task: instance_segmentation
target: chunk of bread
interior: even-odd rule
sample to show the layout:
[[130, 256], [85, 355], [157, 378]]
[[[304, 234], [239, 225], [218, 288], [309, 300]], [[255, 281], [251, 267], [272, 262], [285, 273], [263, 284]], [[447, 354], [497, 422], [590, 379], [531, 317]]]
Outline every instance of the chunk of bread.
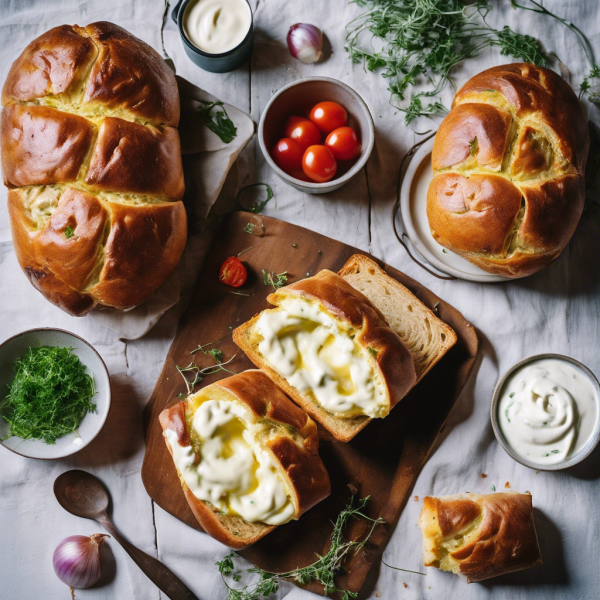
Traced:
[[[330, 494], [330, 480], [326, 469], [318, 454], [318, 437], [316, 424], [298, 407], [260, 370], [248, 370], [212, 384], [160, 413], [159, 419], [169, 451], [173, 456], [173, 450], [166, 436], [166, 430], [171, 429], [176, 435], [178, 444], [184, 447], [191, 444], [191, 424], [197, 405], [194, 400], [201, 396], [214, 400], [238, 401], [246, 408], [260, 446], [268, 452], [276, 467], [278, 474], [289, 492], [294, 511], [293, 519], [297, 519], [306, 511]], [[234, 549], [242, 549], [254, 543], [272, 531], [277, 526], [259, 522], [250, 522], [239, 516], [225, 514], [212, 504], [196, 497], [185, 482], [181, 472], [176, 469], [187, 500], [194, 515], [205, 531], [220, 542]]]
[[368, 298], [381, 313], [388, 324], [398, 335], [410, 351], [415, 367], [418, 383], [457, 341], [456, 333], [444, 322], [440, 319], [404, 286], [390, 276], [375, 262], [364, 255], [356, 254], [349, 259], [339, 272], [339, 275]]
[[[339, 324], [340, 328], [354, 335], [354, 339], [364, 350], [364, 356], [374, 371], [377, 384], [383, 391], [387, 407], [386, 414], [409, 392], [416, 382], [416, 374], [410, 353], [398, 335], [391, 329], [377, 310], [366, 297], [338, 275], [328, 270], [323, 270], [316, 275], [294, 283], [278, 290], [266, 299], [276, 306], [287, 299], [299, 298], [317, 304]], [[368, 415], [342, 416], [326, 409], [317, 403], [313, 397], [291, 385], [284, 377], [274, 370], [258, 349], [263, 337], [255, 325], [264, 311], [234, 330], [233, 337], [236, 344], [245, 352], [255, 365], [259, 367], [300, 406], [334, 436], [338, 441], [348, 442], [372, 420]], [[275, 312], [281, 308], [268, 309]]]

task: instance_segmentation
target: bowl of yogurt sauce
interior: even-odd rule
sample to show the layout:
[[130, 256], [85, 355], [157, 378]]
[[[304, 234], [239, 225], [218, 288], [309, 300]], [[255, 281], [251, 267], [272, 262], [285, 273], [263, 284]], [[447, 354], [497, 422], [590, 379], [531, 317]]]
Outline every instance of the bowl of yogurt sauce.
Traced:
[[600, 441], [600, 385], [592, 372], [585, 366], [573, 358], [557, 354], [540, 354], [522, 360], [506, 372], [495, 388], [491, 406], [491, 421], [496, 438], [506, 452], [519, 463], [537, 470], [558, 470], [570, 467], [584, 460], [594, 449]]
[[170, 14], [178, 27], [184, 48], [189, 58], [197, 65], [207, 71], [221, 73], [232, 71], [241, 65], [250, 57], [253, 47], [253, 14], [248, 0], [180, 0]]

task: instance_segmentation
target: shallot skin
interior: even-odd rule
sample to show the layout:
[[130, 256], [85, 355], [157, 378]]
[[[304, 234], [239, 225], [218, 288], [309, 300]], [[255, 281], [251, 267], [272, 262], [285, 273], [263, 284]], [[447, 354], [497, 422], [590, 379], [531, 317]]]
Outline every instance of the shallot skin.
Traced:
[[316, 63], [320, 60], [323, 54], [322, 50], [323, 42], [323, 35], [320, 29], [311, 24], [303, 23], [296, 23], [290, 27], [287, 37], [287, 42], [291, 55], [295, 58], [306, 64]]
[[99, 547], [106, 537], [111, 537], [106, 534], [94, 534], [90, 537], [81, 535], [70, 536], [60, 541], [53, 554], [53, 565], [55, 573], [62, 582], [74, 588], [87, 588], [95, 584], [101, 578], [101, 565], [99, 553]]

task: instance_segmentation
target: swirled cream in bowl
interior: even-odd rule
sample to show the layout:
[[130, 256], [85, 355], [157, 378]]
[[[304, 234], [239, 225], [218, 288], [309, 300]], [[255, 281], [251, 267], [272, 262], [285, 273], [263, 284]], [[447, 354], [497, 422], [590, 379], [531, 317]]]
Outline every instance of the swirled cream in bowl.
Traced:
[[600, 440], [600, 385], [591, 371], [576, 360], [562, 355], [544, 354], [528, 358], [516, 364], [502, 377], [495, 389], [491, 411], [492, 425], [497, 439], [508, 454], [523, 465], [540, 470], [556, 470], [566, 468], [580, 462], [590, 454]]

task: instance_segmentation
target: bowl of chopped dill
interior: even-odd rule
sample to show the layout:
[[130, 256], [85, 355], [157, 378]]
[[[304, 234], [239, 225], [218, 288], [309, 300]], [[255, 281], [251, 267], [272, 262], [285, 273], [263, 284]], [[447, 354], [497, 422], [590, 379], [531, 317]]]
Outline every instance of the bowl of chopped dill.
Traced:
[[58, 459], [74, 454], [90, 443], [102, 429], [110, 410], [111, 396], [109, 374], [101, 356], [88, 342], [76, 335], [60, 329], [42, 328], [25, 331], [10, 338], [0, 344], [0, 443], [6, 448], [25, 457], [41, 459]]

